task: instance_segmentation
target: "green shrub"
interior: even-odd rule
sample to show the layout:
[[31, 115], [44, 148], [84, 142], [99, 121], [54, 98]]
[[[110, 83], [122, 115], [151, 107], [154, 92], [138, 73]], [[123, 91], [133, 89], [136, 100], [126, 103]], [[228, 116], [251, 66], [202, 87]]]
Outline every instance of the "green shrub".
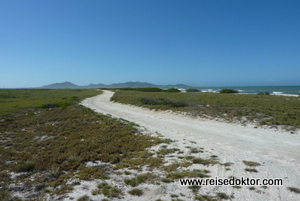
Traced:
[[179, 92], [181, 91], [175, 88], [172, 88], [164, 90], [164, 92]]
[[258, 95], [270, 95], [270, 92], [259, 92]]
[[206, 195], [196, 195], [195, 198], [195, 200], [204, 201], [216, 201], [215, 197], [214, 196]]
[[[111, 186], [106, 182], [103, 182], [101, 183], [97, 186], [101, 192], [101, 193], [107, 197], [113, 197], [120, 198], [120, 197], [122, 194], [121, 190], [115, 187]], [[98, 194], [99, 190], [98, 192], [95, 188], [95, 195], [96, 193]]]
[[34, 170], [35, 168], [35, 164], [31, 162], [26, 163], [22, 164], [19, 168], [19, 172], [30, 172]]
[[61, 101], [56, 104], [59, 105], [59, 107], [65, 108], [66, 107], [72, 104], [70, 103], [72, 102], [66, 101]]
[[168, 178], [162, 178], [161, 181], [165, 183], [170, 183], [174, 181]]
[[90, 197], [87, 195], [85, 195], [77, 199], [77, 201], [91, 201]]
[[256, 169], [252, 168], [245, 168], [245, 171], [252, 172], [253, 172], [257, 173], [258, 171]]
[[126, 179], [124, 180], [125, 184], [130, 185], [133, 187], [137, 186], [137, 185], [146, 181], [147, 179], [147, 175], [138, 175], [138, 176], [131, 179]]
[[139, 101], [142, 103], [140, 104], [147, 105], [161, 105], [175, 107], [184, 107], [188, 106], [188, 104], [183, 102], [175, 102], [167, 99], [161, 98], [148, 98], [144, 97], [139, 99]]
[[216, 193], [216, 197], [222, 200], [226, 200], [230, 199], [230, 196], [225, 193], [221, 192], [217, 192], [219, 193]]
[[47, 108], [56, 108], [60, 107], [59, 104], [55, 103], [45, 103], [47, 104], [42, 104], [40, 108], [46, 109]]
[[133, 189], [127, 192], [130, 194], [135, 196], [139, 196], [143, 195], [143, 191], [140, 189], [137, 188]]
[[220, 93], [240, 93], [236, 90], [230, 89], [223, 89], [218, 92]]
[[0, 188], [0, 199], [3, 200], [8, 200], [12, 197], [10, 197], [10, 192], [9, 188], [5, 187], [1, 187], [3, 188]]
[[186, 89], [186, 92], [200, 92], [202, 90], [194, 89], [189, 88], [191, 89]]
[[77, 96], [72, 96], [68, 99], [73, 102], [74, 101], [79, 101], [81, 99]]

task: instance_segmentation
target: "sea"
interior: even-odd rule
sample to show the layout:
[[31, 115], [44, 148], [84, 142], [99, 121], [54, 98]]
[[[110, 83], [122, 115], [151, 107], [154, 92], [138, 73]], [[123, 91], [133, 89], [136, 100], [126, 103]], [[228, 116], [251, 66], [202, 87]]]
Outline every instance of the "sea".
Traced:
[[[239, 93], [251, 94], [255, 94], [267, 92], [271, 94], [275, 94], [278, 95], [282, 94], [282, 95], [286, 94], [291, 95], [300, 95], [300, 86], [256, 86], [240, 87], [234, 86], [236, 87], [192, 87], [193, 89], [197, 89], [202, 91], [203, 92], [217, 92], [221, 90], [222, 89], [233, 89], [239, 91]], [[185, 90], [187, 89], [182, 89]]]

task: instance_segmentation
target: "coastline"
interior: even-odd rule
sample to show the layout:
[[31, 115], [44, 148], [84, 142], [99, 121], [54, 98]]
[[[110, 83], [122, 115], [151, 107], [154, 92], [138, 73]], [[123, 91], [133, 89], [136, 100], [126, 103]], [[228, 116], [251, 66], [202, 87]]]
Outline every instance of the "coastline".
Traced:
[[294, 97], [300, 97], [299, 95], [289, 94], [269, 94], [272, 95], [277, 96], [281, 96]]
[[[298, 96], [300, 93], [300, 86], [251, 86], [244, 86], [246, 87], [238, 86], [230, 86], [224, 87], [218, 86], [220, 87], [194, 87], [192, 88], [200, 90], [203, 92], [217, 92], [221, 90], [222, 89], [233, 89], [237, 91], [242, 94], [255, 94], [268, 92], [271, 95], [288, 95], [286, 96], [293, 95]], [[188, 88], [183, 88], [181, 89], [185, 90]]]

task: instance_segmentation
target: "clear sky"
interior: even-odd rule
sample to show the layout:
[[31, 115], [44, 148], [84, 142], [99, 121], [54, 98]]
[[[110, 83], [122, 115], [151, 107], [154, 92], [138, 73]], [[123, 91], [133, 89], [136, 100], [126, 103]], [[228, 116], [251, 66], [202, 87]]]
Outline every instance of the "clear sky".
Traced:
[[155, 84], [177, 84], [181, 83], [194, 86], [253, 86], [286, 85], [300, 85], [300, 0], [293, 0], [143, 0], [4, 0], [0, 0], [0, 88], [25, 87], [36, 87], [59, 82], [69, 81], [78, 85], [83, 85], [103, 83], [108, 84], [132, 81], [149, 82]]

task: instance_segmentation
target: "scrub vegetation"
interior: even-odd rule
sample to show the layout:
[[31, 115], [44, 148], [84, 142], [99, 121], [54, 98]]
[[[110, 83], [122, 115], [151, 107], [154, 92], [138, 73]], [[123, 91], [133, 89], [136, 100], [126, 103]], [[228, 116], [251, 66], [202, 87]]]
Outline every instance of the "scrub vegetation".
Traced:
[[67, 89], [61, 89], [57, 90], [49, 89], [13, 89], [9, 90], [3, 89], [0, 92], [0, 118], [11, 113], [16, 112], [30, 112], [29, 108], [31, 108], [32, 113], [36, 108], [52, 108], [65, 107], [79, 101], [81, 99], [99, 94], [101, 93], [95, 90]]
[[[187, 147], [179, 149], [176, 141], [163, 137], [159, 134], [154, 135], [142, 133], [141, 129], [135, 123], [105, 115], [98, 114], [80, 105], [79, 102], [84, 98], [100, 94], [100, 90], [81, 90], [20, 89], [16, 90], [0, 90], [0, 200], [43, 200], [46, 196], [54, 200], [80, 188], [85, 188], [86, 181], [97, 182], [95, 187], [87, 190], [77, 200], [96, 200], [100, 197], [104, 200], [121, 199], [125, 196], [143, 196], [147, 194], [147, 189], [143, 188], [145, 184], [158, 185], [176, 182], [182, 178], [205, 178], [210, 177], [211, 170], [207, 169], [211, 166], [228, 165], [219, 163], [218, 156], [209, 154], [202, 148], [197, 146], [193, 141], [186, 142]], [[123, 98], [126, 103], [131, 103], [135, 101], [137, 105], [151, 107], [155, 109], [170, 109], [183, 112], [189, 111], [199, 103], [198, 97], [205, 93], [194, 92], [189, 96], [185, 97], [184, 93], [154, 92], [146, 92], [125, 90], [116, 92], [116, 97]], [[214, 200], [227, 199], [227, 195], [218, 193], [214, 196], [200, 194], [200, 186], [187, 187], [192, 191], [195, 200]], [[143, 97], [147, 100], [163, 101], [164, 104], [147, 104], [140, 102]], [[248, 167], [254, 167], [261, 164], [250, 161], [243, 161]], [[290, 191], [298, 193], [298, 188], [289, 188]], [[13, 197], [14, 194], [23, 194], [21, 198]], [[182, 106], [173, 105], [184, 102]], [[174, 195], [172, 199], [181, 200]], [[226, 98], [226, 94], [221, 94]]]
[[[11, 191], [35, 191], [43, 193], [63, 194], [73, 190], [72, 185], [66, 183], [69, 178], [76, 178], [80, 180], [101, 179], [109, 179], [109, 166], [95, 168], [86, 166], [87, 162], [101, 161], [112, 165], [127, 164], [127, 167], [136, 168], [142, 165], [156, 166], [161, 164], [161, 159], [153, 157], [145, 149], [161, 142], [160, 139], [141, 134], [135, 127], [124, 120], [98, 114], [78, 104], [84, 98], [101, 93], [95, 90], [53, 90], [45, 89], [23, 90], [1, 90], [0, 107], [0, 178], [0, 200], [9, 200]], [[100, 192], [108, 197], [120, 197], [120, 191], [114, 187], [105, 186]], [[9, 183], [22, 184], [18, 187], [9, 187]], [[16, 174], [14, 178], [10, 176]]]
[[[170, 139], [164, 139], [160, 137], [154, 137], [141, 133], [137, 125], [122, 119], [118, 119], [105, 115], [98, 114], [80, 105], [79, 102], [84, 98], [100, 94], [102, 91], [92, 90], [79, 90], [22, 89], [18, 90], [1, 90], [0, 111], [0, 200], [42, 200], [47, 196], [53, 198], [72, 192], [76, 188], [83, 185], [83, 181], [103, 181], [84, 195], [76, 200], [93, 200], [93, 196], [104, 196], [104, 199], [121, 198], [126, 194], [133, 196], [143, 196], [143, 189], [135, 188], [144, 183], [156, 185], [161, 182], [166, 183], [175, 182], [178, 178], [199, 177], [209, 177], [210, 170], [188, 169], [193, 163], [203, 166], [203, 164], [215, 164], [215, 161], [197, 158], [193, 161], [188, 161], [183, 157], [173, 164], [165, 165], [165, 158], [175, 154], [181, 154], [185, 152], [177, 148], [169, 148], [174, 141]], [[118, 186], [109, 180], [114, 177], [120, 173], [125, 177]], [[163, 147], [155, 152], [148, 149], [157, 145]], [[152, 174], [153, 169], [160, 170], [160, 174]], [[193, 154], [201, 154], [196, 147]], [[129, 189], [123, 192], [119, 185]], [[13, 197], [14, 194], [22, 194], [23, 197]], [[138, 173], [146, 168], [149, 172]]]
[[238, 122], [244, 124], [251, 122], [259, 126], [264, 126], [264, 125], [275, 128], [283, 128], [291, 131], [300, 128], [300, 102], [298, 97], [272, 96], [274, 95], [265, 96], [254, 94], [217, 93], [200, 92], [188, 93], [176, 93], [132, 91], [128, 90], [124, 91], [118, 90], [111, 99], [113, 101], [145, 107], [157, 110], [171, 110], [180, 113], [207, 118], [224, 120], [230, 122]]

